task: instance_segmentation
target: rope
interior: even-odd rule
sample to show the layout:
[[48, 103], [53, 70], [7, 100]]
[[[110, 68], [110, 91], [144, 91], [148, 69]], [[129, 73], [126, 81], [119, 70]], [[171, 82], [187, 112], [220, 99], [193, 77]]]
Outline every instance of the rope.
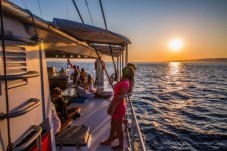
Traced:
[[90, 11], [89, 7], [88, 6], [87, 0], [85, 0], [85, 4], [86, 3], [89, 14], [92, 24], [93, 25], [94, 25]]
[[[94, 44], [92, 42], [91, 44], [93, 45], [93, 49], [94, 48], [99, 59], [105, 72], [107, 77], [108, 77], [109, 82], [111, 85], [113, 89], [114, 89], [113, 85], [108, 74], [104, 65], [98, 52]], [[82, 22], [84, 25], [84, 22], [78, 8], [77, 7], [77, 6], [74, 0], [72, 0], [74, 4], [75, 8], [76, 8]]]
[[9, 104], [8, 89], [7, 76], [6, 61], [6, 56], [5, 41], [4, 29], [3, 18], [2, 2], [2, 0], [0, 0], [0, 6], [1, 4], [0, 8], [1, 24], [1, 28], [2, 42], [3, 54], [4, 70], [5, 85], [6, 101], [6, 110], [7, 122], [7, 126], [8, 140], [8, 144], [7, 149], [8, 151], [12, 151], [13, 149], [13, 143], [11, 141], [11, 137], [10, 124], [9, 109]]
[[43, 18], [43, 17], [40, 5], [40, 1], [38, 0], [38, 4], [40, 13], [42, 18]]
[[67, 20], [68, 18], [68, 0], [67, 1]]
[[[115, 64], [114, 58], [111, 45], [109, 45], [110, 50], [113, 62], [114, 66], [115, 74], [115, 80], [117, 80], [117, 70]], [[107, 26], [105, 16], [103, 9], [102, 3], [101, 0], [99, 0], [102, 13], [103, 18], [104, 20], [105, 28], [107, 31]]]
[[103, 8], [101, 0], [99, 0], [102, 13], [103, 18], [104, 20], [105, 28], [107, 31], [107, 26], [105, 16], [103, 9]]
[[26, 0], [21, 0], [24, 5], [25, 9], [27, 9]]
[[30, 12], [32, 11], [26, 10], [30, 15], [32, 19], [34, 29], [35, 35], [30, 39], [37, 41], [41, 40], [40, 39], [37, 33], [37, 32], [36, 28], [33, 14]]
[[117, 76], [117, 71], [114, 58], [112, 48], [110, 44], [109, 46], [112, 58], [115, 71], [115, 80], [116, 82], [118, 77]]
[[110, 84], [111, 84], [112, 88], [114, 89], [113, 85], [108, 74], [106, 70], [106, 68], [105, 68], [100, 56], [99, 55], [99, 54], [94, 44], [92, 42], [92, 45], [95, 50], [100, 62], [101, 62], [103, 68], [106, 74]]
[[72, 0], [75, 7], [82, 22], [84, 25], [84, 22], [78, 8], [76, 4], [75, 0]]
[[[123, 71], [124, 63], [124, 52], [122, 52], [122, 69]], [[123, 73], [122, 72], [122, 74], [123, 74]]]

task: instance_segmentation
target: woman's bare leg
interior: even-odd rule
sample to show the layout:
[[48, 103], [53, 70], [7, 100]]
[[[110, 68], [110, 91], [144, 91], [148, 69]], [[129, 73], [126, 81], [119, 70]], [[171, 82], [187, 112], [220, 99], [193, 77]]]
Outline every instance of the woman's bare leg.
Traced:
[[119, 140], [119, 145], [117, 146], [113, 146], [112, 148], [113, 150], [118, 149], [123, 149], [123, 142], [124, 138], [122, 126], [122, 120], [114, 120], [116, 123], [116, 128], [117, 136]]
[[103, 142], [99, 143], [102, 145], [106, 145], [110, 146], [111, 145], [111, 141], [112, 141], [116, 132], [116, 122], [115, 124], [113, 118], [111, 118], [111, 128], [109, 136], [107, 140]]

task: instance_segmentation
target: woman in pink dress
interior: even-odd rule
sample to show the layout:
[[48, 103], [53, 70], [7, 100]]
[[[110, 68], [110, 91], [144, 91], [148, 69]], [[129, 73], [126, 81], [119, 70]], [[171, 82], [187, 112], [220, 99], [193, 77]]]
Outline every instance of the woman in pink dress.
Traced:
[[130, 84], [129, 79], [133, 76], [134, 73], [132, 68], [130, 67], [125, 67], [122, 72], [123, 74], [121, 79], [114, 87], [114, 108], [111, 121], [111, 127], [110, 134], [107, 140], [103, 142], [99, 143], [102, 145], [108, 145], [110, 146], [113, 139], [114, 139], [115, 134], [116, 132], [116, 135], [119, 140], [119, 145], [117, 146], [113, 146], [112, 148], [113, 150], [118, 149], [123, 149], [123, 140], [124, 138], [123, 131], [122, 127], [123, 119], [126, 113], [126, 101], [125, 96], [128, 92], [130, 87]]

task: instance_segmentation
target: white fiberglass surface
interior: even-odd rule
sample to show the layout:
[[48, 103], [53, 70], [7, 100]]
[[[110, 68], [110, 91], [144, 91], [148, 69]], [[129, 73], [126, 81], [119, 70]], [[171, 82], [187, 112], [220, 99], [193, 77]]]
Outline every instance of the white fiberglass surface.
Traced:
[[[110, 130], [110, 122], [111, 118], [106, 112], [111, 99], [108, 100], [104, 99], [89, 99], [84, 103], [73, 103], [69, 106], [72, 107], [81, 107], [81, 112], [80, 110], [81, 117], [73, 121], [72, 126], [75, 125], [83, 125], [90, 126], [91, 130], [92, 140], [91, 138], [91, 143], [89, 146], [89, 151], [105, 151], [112, 150], [110, 146], [106, 146], [100, 145], [100, 143], [108, 138]], [[113, 146], [118, 145], [118, 140], [114, 140], [111, 145]], [[127, 147], [128, 142], [126, 138], [126, 133], [125, 136], [124, 143], [126, 149]]]

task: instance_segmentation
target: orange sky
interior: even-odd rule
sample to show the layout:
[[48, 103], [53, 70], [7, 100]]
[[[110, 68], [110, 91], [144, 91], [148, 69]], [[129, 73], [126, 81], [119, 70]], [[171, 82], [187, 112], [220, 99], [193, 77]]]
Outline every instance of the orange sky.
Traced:
[[[227, 58], [227, 0], [105, 0], [103, 3], [108, 30], [121, 34], [129, 38], [132, 43], [129, 47], [129, 62], [149, 62], [166, 61], [192, 59], [207, 58]], [[52, 21], [54, 17], [81, 22], [79, 17], [71, 1], [66, 1], [58, 0], [52, 1], [40, 0], [40, 5], [41, 9], [39, 9], [39, 5], [31, 1], [26, 1], [26, 6], [23, 1], [13, 0], [9, 0], [25, 8], [30, 10], [35, 14], [46, 20]], [[105, 28], [100, 7], [98, 1], [90, 0], [88, 2], [94, 26]], [[184, 46], [180, 51], [176, 52], [171, 51], [168, 47], [168, 44], [170, 40], [177, 37], [180, 38], [184, 41]], [[76, 1], [85, 23], [92, 25], [91, 20], [86, 5], [84, 1]]]

